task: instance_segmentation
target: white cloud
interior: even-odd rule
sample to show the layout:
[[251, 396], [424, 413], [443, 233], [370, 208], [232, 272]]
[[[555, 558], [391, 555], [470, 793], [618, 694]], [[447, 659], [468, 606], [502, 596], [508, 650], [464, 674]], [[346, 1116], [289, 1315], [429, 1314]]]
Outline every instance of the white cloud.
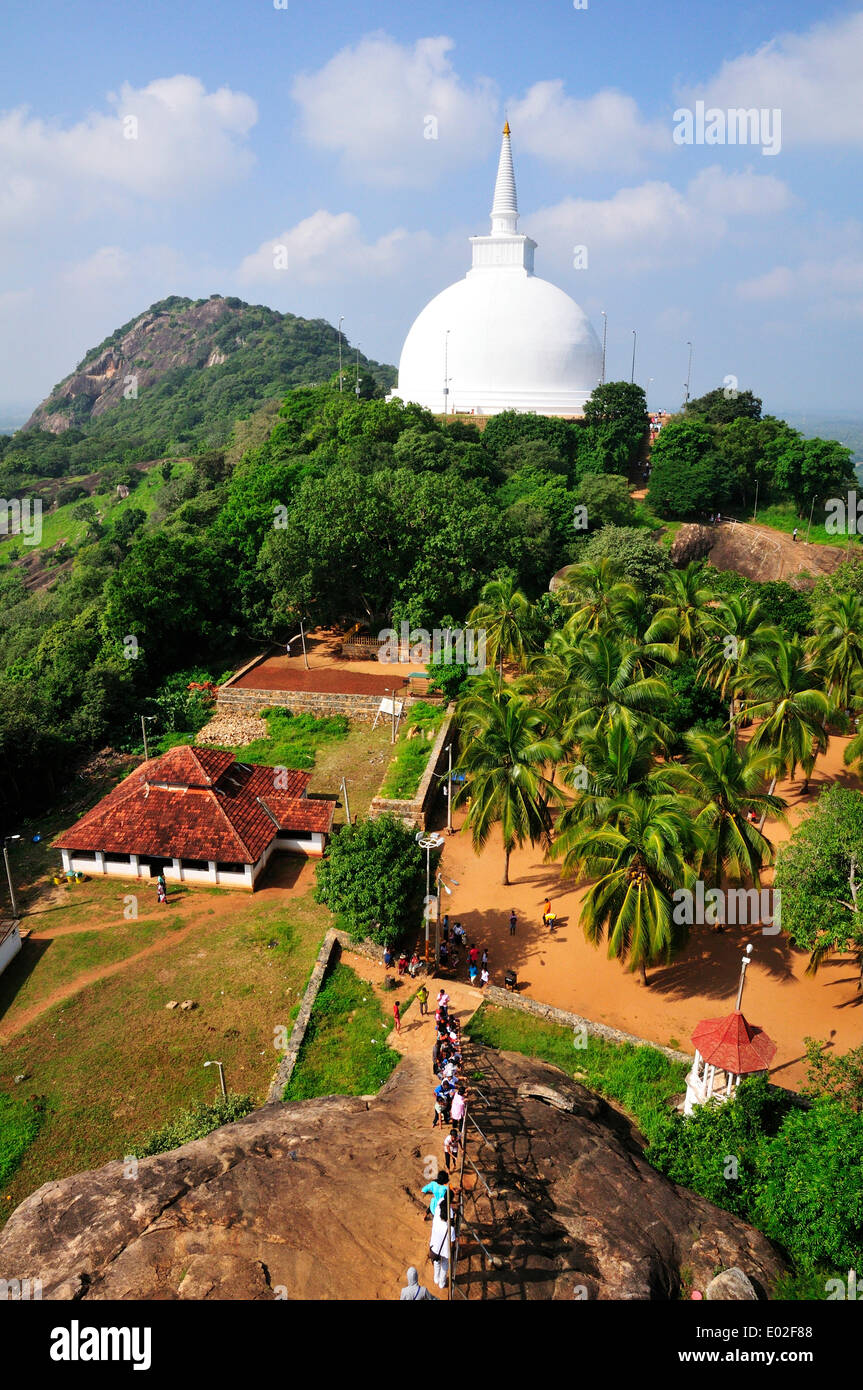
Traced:
[[771, 217], [791, 206], [792, 196], [786, 185], [772, 175], [758, 175], [748, 171], [728, 174], [716, 165], [699, 172], [683, 192], [664, 181], [651, 181], [621, 190], [606, 200], [567, 199], [532, 216], [528, 230], [553, 257], [569, 256], [574, 245], [586, 244], [592, 264], [606, 251], [613, 255], [617, 266], [632, 271], [643, 271], [674, 263], [681, 258], [692, 260], [713, 249], [726, 237], [733, 217]]
[[[90, 298], [104, 295], [110, 298], [135, 286], [164, 286], [183, 281], [187, 273], [182, 256], [170, 246], [148, 245], [131, 252], [115, 245], [100, 247], [83, 260], [66, 267], [59, 275], [60, 284], [75, 293]], [[157, 297], [164, 298], [170, 291], [166, 289]]]
[[587, 98], [579, 99], [566, 96], [563, 80], [537, 81], [522, 98], [508, 105], [509, 118], [518, 147], [540, 158], [574, 170], [640, 169], [649, 154], [672, 148], [672, 133], [667, 123], [649, 122], [642, 116], [634, 98], [609, 88]]
[[224, 88], [208, 93], [199, 79], [185, 74], [155, 80], [139, 90], [125, 82], [118, 93], [108, 94], [109, 112], [97, 112], [66, 128], [37, 119], [22, 107], [0, 115], [0, 216], [0, 225], [32, 224], [59, 207], [74, 217], [97, 213], [107, 204], [136, 197], [161, 200], [199, 195], [227, 184], [246, 172], [253, 158], [243, 142], [257, 119], [257, 106], [249, 96]]
[[363, 38], [356, 46], [342, 49], [316, 73], [300, 75], [294, 82], [291, 93], [300, 106], [303, 135], [311, 145], [340, 155], [343, 175], [382, 186], [425, 187], [458, 163], [487, 157], [492, 148], [500, 109], [494, 85], [482, 78], [470, 88], [460, 81], [448, 56], [455, 43], [445, 36], [419, 39], [411, 48], [380, 33]]
[[736, 292], [739, 298], [747, 302], [762, 303], [793, 300], [795, 306], [831, 318], [856, 318], [863, 314], [863, 258], [848, 256], [833, 260], [813, 259], [802, 262], [795, 267], [780, 264], [764, 274], [739, 282]]
[[803, 34], [787, 33], [774, 39], [755, 52], [726, 62], [703, 90], [688, 86], [684, 99], [703, 99], [709, 107], [734, 108], [781, 109], [783, 146], [811, 144], [863, 145], [863, 103], [860, 98], [860, 74], [863, 67], [863, 13], [859, 13], [820, 23]]
[[263, 242], [256, 251], [244, 258], [238, 270], [238, 277], [243, 284], [263, 282], [306, 285], [342, 282], [353, 277], [392, 279], [404, 267], [418, 263], [434, 240], [426, 233], [410, 234], [402, 228], [393, 229], [374, 242], [364, 242], [360, 220], [352, 213], [333, 214], [321, 209], [284, 232]]

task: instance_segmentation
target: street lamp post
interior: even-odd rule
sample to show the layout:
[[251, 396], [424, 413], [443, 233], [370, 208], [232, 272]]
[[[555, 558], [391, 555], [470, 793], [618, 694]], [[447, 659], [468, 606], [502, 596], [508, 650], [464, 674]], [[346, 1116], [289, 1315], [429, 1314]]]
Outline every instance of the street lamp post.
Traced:
[[[417, 831], [415, 837], [416, 841], [421, 849], [425, 850], [426, 856], [425, 928], [426, 961], [428, 964], [429, 952], [429, 917], [432, 898], [430, 891], [430, 856], [432, 849], [438, 849], [444, 844], [444, 838], [436, 832]], [[436, 932], [436, 941], [435, 964], [439, 959], [439, 940], [437, 940], [438, 925]], [[439, 919], [439, 893], [438, 895], [438, 921]]]
[[741, 971], [737, 999], [735, 1007], [736, 1012], [740, 1011], [746, 975], [747, 968], [751, 962], [753, 947], [749, 943], [746, 947], [746, 954], [741, 957]]
[[349, 803], [347, 786], [345, 777], [343, 776], [341, 780], [341, 789], [344, 797], [346, 816], [346, 822], [349, 826], [351, 823], [350, 808]]
[[3, 844], [3, 854], [12, 909], [13, 920], [19, 918], [19, 912], [12, 877], [8, 854], [8, 845], [20, 840], [20, 835], [16, 834], [10, 836], [4, 837]]
[[344, 320], [344, 316], [340, 316], [338, 326], [339, 360], [339, 390], [341, 394], [343, 388], [342, 377], [342, 333], [341, 326]]
[[445, 332], [444, 357], [444, 379], [443, 394], [444, 416], [448, 415], [449, 378], [448, 373], [448, 338], [451, 330], [447, 329]]
[[207, 1061], [203, 1064], [205, 1068], [213, 1065], [218, 1068], [222, 1096], [226, 1098], [227, 1094], [225, 1082], [223, 1063], [220, 1061]]
[[452, 835], [452, 742], [447, 745], [446, 751], [448, 755], [447, 794], [447, 833]]
[[356, 369], [355, 390], [355, 394], [358, 400], [360, 395], [359, 372], [359, 353], [360, 345], [358, 342], [356, 350]]
[[633, 329], [633, 348], [632, 359], [631, 380], [631, 384], [634, 384], [635, 374], [637, 339], [637, 331]]
[[690, 398], [691, 376], [693, 349], [693, 343], [688, 340], [687, 345], [689, 348], [689, 354], [688, 369], [686, 385], [686, 391], [684, 405], [688, 404]]
[[604, 322], [603, 327], [602, 360], [602, 367], [601, 384], [604, 385], [606, 380], [606, 359], [607, 337], [607, 311], [601, 311]]
[[141, 715], [141, 721], [144, 749], [144, 753], [145, 761], [149, 760], [149, 756], [145, 722], [154, 722], [157, 716], [147, 716]]
[[439, 961], [441, 915], [441, 888], [450, 897], [452, 893], [452, 886], [458, 886], [458, 880], [446, 880], [439, 869], [436, 878], [436, 895], [437, 899], [436, 912], [436, 962]]

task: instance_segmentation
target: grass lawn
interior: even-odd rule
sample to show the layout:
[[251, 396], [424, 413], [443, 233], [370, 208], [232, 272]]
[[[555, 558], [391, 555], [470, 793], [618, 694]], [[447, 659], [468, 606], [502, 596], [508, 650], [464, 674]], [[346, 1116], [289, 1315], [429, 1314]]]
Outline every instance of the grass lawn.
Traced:
[[327, 1095], [362, 1095], [376, 1093], [400, 1061], [400, 1055], [385, 1043], [392, 1021], [385, 1015], [371, 984], [361, 980], [351, 968], [340, 963], [328, 975], [317, 997], [295, 1070], [283, 1093], [284, 1101], [308, 1099]]
[[[0, 1221], [29, 1193], [44, 1182], [133, 1153], [138, 1140], [198, 1101], [212, 1102], [219, 1088], [215, 1068], [204, 1070], [203, 1062], [217, 1057], [224, 1063], [228, 1088], [262, 1103], [279, 1061], [275, 1029], [289, 1026], [331, 917], [308, 893], [281, 905], [278, 900], [258, 903], [235, 893], [198, 899], [199, 926], [189, 935], [150, 958], [87, 987], [43, 1013], [0, 1051], [0, 1096], [21, 1106], [32, 1096], [47, 1106], [47, 1121], [30, 1141], [25, 1158], [0, 1195]], [[164, 1008], [169, 999], [197, 1001], [196, 1009], [186, 1012]], [[13, 1078], [22, 1073], [27, 1080], [16, 1086]]]
[[685, 1091], [686, 1064], [673, 1062], [653, 1047], [628, 1044], [616, 1045], [588, 1034], [586, 1048], [575, 1047], [573, 1035], [567, 1028], [484, 1003], [466, 1026], [468, 1034], [478, 1043], [498, 1049], [518, 1052], [541, 1059], [574, 1076], [586, 1086], [620, 1105], [635, 1121], [649, 1142], [656, 1133], [658, 1118], [668, 1113], [668, 1101]]
[[[27, 1149], [39, 1133], [45, 1118], [44, 1106], [36, 1099], [24, 1096], [19, 1097], [0, 1092], [0, 1190], [12, 1176], [18, 1167]], [[4, 1216], [0, 1210], [0, 1221]]]
[[[186, 923], [182, 915], [169, 910], [160, 917], [146, 920], [125, 920], [122, 915], [122, 898], [111, 912], [110, 925], [91, 931], [79, 931], [45, 940], [24, 940], [21, 951], [0, 978], [0, 1032], [7, 1025], [14, 1024], [19, 1016], [85, 972], [126, 959], [181, 929]], [[136, 891], [134, 885], [129, 885], [129, 893]], [[153, 890], [148, 890], [148, 897], [153, 897]]]
[[[416, 793], [427, 767], [435, 737], [445, 717], [445, 708], [419, 702], [411, 708], [409, 725], [402, 730], [397, 741], [396, 750], [379, 792], [382, 797], [400, 800], [410, 800]], [[407, 738], [408, 728], [417, 728], [421, 733], [411, 738]]]
[[[806, 541], [808, 532], [808, 543], [845, 547], [850, 539], [846, 534], [828, 533], [824, 523], [818, 520], [819, 509], [816, 505], [810, 529], [808, 512], [801, 517], [791, 502], [760, 508], [756, 519], [751, 516], [741, 518], [791, 535], [797, 527], [799, 540]], [[852, 553], [860, 546], [860, 540], [857, 535], [851, 535], [850, 540]]]
[[[40, 541], [35, 547], [24, 546], [19, 537], [8, 537], [6, 545], [0, 544], [0, 564], [7, 563], [13, 546], [17, 544], [22, 553], [34, 548], [38, 550], [50, 548], [65, 540], [73, 548], [84, 540], [87, 529], [86, 523], [74, 517], [73, 513], [81, 501], [88, 500], [93, 502], [102, 516], [102, 522], [107, 528], [123, 512], [133, 508], [145, 511], [149, 515], [157, 503], [159, 491], [164, 485], [160, 469], [156, 467], [140, 475], [141, 480], [125, 499], [118, 498], [115, 490], [94, 493], [90, 496], [51, 510], [44, 507], [41, 520], [42, 528]], [[177, 460], [174, 464], [175, 477], [191, 470], [191, 463]], [[62, 479], [63, 485], [75, 484], [86, 474]]]

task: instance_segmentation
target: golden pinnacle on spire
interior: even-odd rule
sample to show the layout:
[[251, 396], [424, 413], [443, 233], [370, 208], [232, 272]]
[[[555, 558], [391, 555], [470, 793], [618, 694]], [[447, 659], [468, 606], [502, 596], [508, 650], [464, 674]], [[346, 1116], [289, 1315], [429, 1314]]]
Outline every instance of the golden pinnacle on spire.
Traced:
[[505, 136], [510, 136], [511, 132], [508, 120], [505, 123], [502, 134]]

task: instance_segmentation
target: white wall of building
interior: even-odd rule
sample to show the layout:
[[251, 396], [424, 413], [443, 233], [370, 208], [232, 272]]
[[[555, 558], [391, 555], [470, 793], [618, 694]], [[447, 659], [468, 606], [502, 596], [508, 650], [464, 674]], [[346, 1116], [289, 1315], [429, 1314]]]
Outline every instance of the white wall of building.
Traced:
[[4, 971], [11, 961], [20, 951], [22, 946], [18, 924], [16, 921], [0, 942], [0, 975]]

